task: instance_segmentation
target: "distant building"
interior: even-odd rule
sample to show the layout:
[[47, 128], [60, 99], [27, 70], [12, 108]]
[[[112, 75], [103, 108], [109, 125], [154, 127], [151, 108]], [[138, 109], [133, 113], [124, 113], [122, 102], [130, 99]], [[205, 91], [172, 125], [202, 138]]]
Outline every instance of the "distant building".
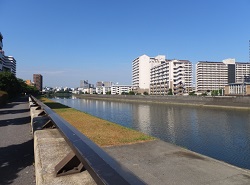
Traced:
[[25, 83], [30, 86], [33, 86], [33, 84], [31, 80], [26, 80]]
[[81, 80], [80, 83], [80, 88], [81, 88], [85, 89], [86, 87], [86, 89], [90, 87], [89, 86], [88, 80]]
[[221, 62], [217, 62], [199, 61], [196, 65], [196, 91], [199, 92], [208, 92], [214, 90], [224, 89], [225, 86], [229, 84], [238, 83], [243, 83], [245, 78], [250, 74], [250, 63], [236, 62], [235, 59], [226, 59]]
[[111, 87], [113, 84], [113, 82], [104, 82], [98, 81], [100, 82], [96, 82], [96, 93], [99, 94], [105, 94], [110, 91], [111, 91]]
[[77, 94], [78, 93], [82, 92], [80, 93], [86, 93], [91, 94], [95, 93], [94, 86], [94, 84], [91, 84], [87, 81], [89, 80], [81, 80], [80, 83], [80, 88], [76, 89], [78, 90]]
[[250, 93], [250, 83], [248, 82], [244, 82], [246, 83], [232, 83], [225, 86], [225, 90], [224, 94], [226, 95], [237, 96], [241, 95], [240, 96], [248, 95], [249, 97]]
[[111, 94], [115, 94], [130, 93], [128, 92], [133, 91], [133, 87], [135, 86], [131, 85], [112, 85], [111, 88]]
[[36, 88], [40, 91], [42, 91], [43, 87], [43, 76], [40, 74], [33, 74], [33, 81]]

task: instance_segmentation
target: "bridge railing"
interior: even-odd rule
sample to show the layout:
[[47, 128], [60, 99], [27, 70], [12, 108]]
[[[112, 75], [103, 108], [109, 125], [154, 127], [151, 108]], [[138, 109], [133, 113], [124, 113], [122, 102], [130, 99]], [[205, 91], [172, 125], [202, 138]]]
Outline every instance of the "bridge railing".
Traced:
[[97, 184], [122, 185], [132, 184], [141, 185], [145, 183], [125, 167], [114, 159], [98, 146], [74, 127], [58, 115], [51, 109], [46, 105], [31, 95], [32, 102], [40, 109], [44, 110], [45, 115], [49, 117], [50, 121], [45, 124], [44, 128], [52, 127], [50, 128], [56, 127], [60, 132], [63, 137], [72, 150], [73, 152], [69, 153], [62, 161], [57, 164], [55, 168], [55, 172], [57, 176], [65, 175], [73, 173], [80, 172], [85, 169], [88, 171]]

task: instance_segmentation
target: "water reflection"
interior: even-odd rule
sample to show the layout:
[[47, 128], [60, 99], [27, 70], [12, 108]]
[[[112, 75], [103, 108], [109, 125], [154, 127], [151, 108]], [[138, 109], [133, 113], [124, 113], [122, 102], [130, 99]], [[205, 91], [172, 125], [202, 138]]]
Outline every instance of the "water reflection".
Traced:
[[250, 115], [248, 111], [217, 109], [196, 107], [178, 106], [160, 104], [138, 103], [128, 103], [82, 99], [53, 99], [56, 101], [93, 115], [119, 124], [128, 127], [138, 130], [161, 139], [184, 147], [194, 151], [217, 159], [222, 160], [237, 166], [250, 169]]
[[151, 121], [148, 120], [151, 120], [150, 113], [150, 106], [148, 105], [139, 105], [134, 109], [136, 110], [133, 115], [134, 117], [135, 122], [133, 122], [137, 124], [133, 127], [137, 127], [138, 129], [139, 130], [145, 133], [152, 134], [151, 129]]

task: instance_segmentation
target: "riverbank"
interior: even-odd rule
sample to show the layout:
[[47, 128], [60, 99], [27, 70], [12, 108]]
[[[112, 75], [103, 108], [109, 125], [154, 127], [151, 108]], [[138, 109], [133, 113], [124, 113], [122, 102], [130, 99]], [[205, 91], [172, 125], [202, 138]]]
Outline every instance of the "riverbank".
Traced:
[[176, 105], [194, 106], [205, 107], [220, 108], [239, 109], [250, 110], [250, 97], [246, 96], [237, 97], [235, 96], [220, 96], [216, 97], [208, 96], [157, 96], [129, 95], [91, 95], [87, 94], [81, 95], [83, 94], [79, 95], [74, 95], [75, 97], [85, 99], [94, 99], [112, 101], [134, 102], [147, 103], [160, 103]]
[[107, 146], [120, 145], [129, 144], [148, 141], [154, 140], [154, 138], [145, 134], [119, 125], [90, 115], [72, 108], [50, 100], [46, 98], [41, 98], [41, 102], [42, 101], [53, 110], [60, 116], [76, 128], [90, 139], [100, 146]]
[[[184, 185], [213, 184], [240, 184], [242, 185], [250, 183], [250, 172], [247, 170], [233, 166], [224, 162], [216, 160], [211, 158], [188, 150], [178, 146], [156, 139], [156, 140], [125, 145], [102, 147], [106, 152], [120, 164], [128, 169], [147, 184], [177, 184]], [[38, 151], [44, 151], [55, 154], [54, 157], [47, 157], [51, 155], [42, 154], [43, 158], [38, 161], [43, 161], [40, 166], [42, 167], [41, 172], [50, 172], [47, 167], [54, 167], [52, 163], [58, 158], [58, 151], [61, 150], [65, 152], [65, 148], [62, 146], [58, 147], [58, 143], [51, 142], [51, 138], [47, 138], [47, 143], [44, 143], [45, 146], [51, 146], [46, 150], [35, 150]], [[57, 104], [53, 101], [50, 105], [56, 110], [64, 109], [65, 105]], [[65, 180], [60, 181], [60, 185], [67, 180], [69, 176], [64, 176]], [[70, 180], [69, 182], [76, 184], [75, 182], [78, 178], [74, 176], [74, 181]], [[40, 142], [44, 140], [44, 136], [41, 136]], [[42, 130], [41, 132], [48, 132], [51, 130]], [[54, 159], [50, 162], [46, 161], [49, 159]], [[44, 180], [44, 173], [43, 175], [40, 179]], [[53, 149], [51, 144], [56, 145]], [[81, 185], [84, 181], [79, 181]], [[48, 175], [55, 176], [52, 173]], [[70, 111], [68, 108], [66, 111]]]

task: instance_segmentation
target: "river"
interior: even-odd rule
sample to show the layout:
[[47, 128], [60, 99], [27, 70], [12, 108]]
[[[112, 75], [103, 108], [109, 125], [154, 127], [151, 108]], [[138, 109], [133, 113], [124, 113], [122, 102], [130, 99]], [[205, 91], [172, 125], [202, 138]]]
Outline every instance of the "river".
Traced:
[[121, 102], [71, 98], [67, 99], [59, 98], [52, 98], [52, 100], [101, 118], [142, 132], [160, 139], [183, 147], [193, 151], [228, 163], [243, 168], [250, 169], [250, 112], [245, 110], [239, 110], [216, 108], [206, 108], [191, 106], [172, 105], [151, 103]]

